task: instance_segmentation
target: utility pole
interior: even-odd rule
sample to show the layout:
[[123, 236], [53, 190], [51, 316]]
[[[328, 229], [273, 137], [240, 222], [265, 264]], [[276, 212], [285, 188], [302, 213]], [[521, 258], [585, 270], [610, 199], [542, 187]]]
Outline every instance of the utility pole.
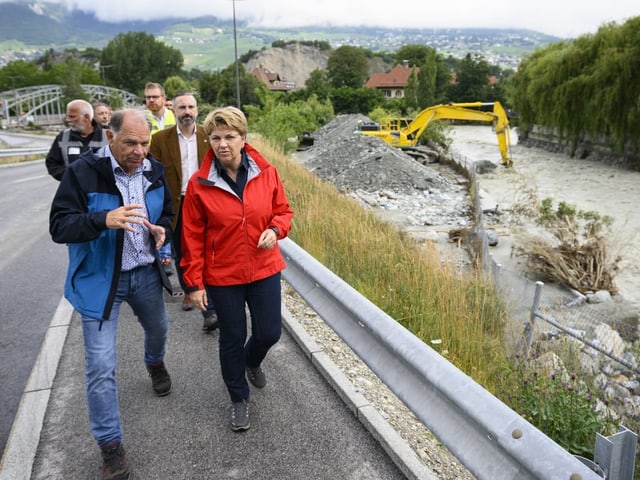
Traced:
[[105, 73], [105, 69], [113, 67], [113, 65], [100, 65], [100, 68], [102, 76], [103, 86], [106, 86]]
[[236, 94], [237, 108], [241, 109], [240, 91], [239, 68], [238, 62], [237, 39], [236, 16], [235, 4], [236, 0], [232, 0], [233, 8], [233, 21], [234, 43], [235, 69]]

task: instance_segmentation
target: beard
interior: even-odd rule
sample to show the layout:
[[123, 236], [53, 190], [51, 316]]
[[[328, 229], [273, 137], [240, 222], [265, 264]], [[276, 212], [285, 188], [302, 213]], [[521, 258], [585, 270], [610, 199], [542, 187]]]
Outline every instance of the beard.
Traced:
[[195, 119], [193, 117], [189, 116], [178, 117], [178, 122], [179, 122], [181, 126], [186, 127], [190, 126], [195, 123]]

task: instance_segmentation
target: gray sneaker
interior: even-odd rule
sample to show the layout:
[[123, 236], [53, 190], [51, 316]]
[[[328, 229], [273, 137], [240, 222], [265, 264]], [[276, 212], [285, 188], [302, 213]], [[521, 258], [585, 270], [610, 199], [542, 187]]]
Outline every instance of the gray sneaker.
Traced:
[[237, 402], [232, 402], [231, 411], [231, 429], [235, 431], [244, 431], [250, 429], [249, 410], [249, 401], [247, 399]]
[[257, 388], [264, 388], [266, 385], [266, 377], [260, 366], [254, 368], [248, 367], [246, 368], [246, 372], [249, 382]]

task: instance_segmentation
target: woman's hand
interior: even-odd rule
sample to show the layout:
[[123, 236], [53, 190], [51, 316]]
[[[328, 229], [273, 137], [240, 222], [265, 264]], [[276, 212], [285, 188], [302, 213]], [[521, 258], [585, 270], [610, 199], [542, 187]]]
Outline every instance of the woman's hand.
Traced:
[[275, 232], [271, 228], [267, 228], [269, 229], [264, 230], [261, 235], [259, 239], [257, 247], [263, 249], [271, 249], [275, 247], [277, 239]]
[[194, 306], [202, 311], [206, 311], [208, 302], [206, 292], [206, 290], [198, 290], [190, 293], [189, 294], [190, 299]]

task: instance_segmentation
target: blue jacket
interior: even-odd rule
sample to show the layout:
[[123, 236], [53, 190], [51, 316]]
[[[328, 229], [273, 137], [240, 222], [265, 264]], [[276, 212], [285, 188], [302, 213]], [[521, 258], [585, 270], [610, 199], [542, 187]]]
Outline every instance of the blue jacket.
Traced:
[[[123, 199], [117, 187], [109, 156], [99, 156], [105, 152], [102, 148], [96, 153], [89, 151], [84, 153], [66, 169], [52, 203], [50, 214], [50, 233], [54, 243], [68, 243], [69, 263], [64, 292], [65, 296], [77, 311], [88, 316], [105, 320], [109, 318], [120, 275], [124, 237], [124, 229], [107, 229], [106, 218], [108, 212], [123, 205]], [[148, 181], [145, 191], [145, 201], [150, 223], [166, 227], [168, 237], [173, 213], [171, 196], [164, 174], [164, 166], [149, 155], [144, 163], [144, 175]], [[171, 285], [161, 265], [155, 246], [151, 246], [156, 255], [156, 264], [164, 286], [170, 293]]]

